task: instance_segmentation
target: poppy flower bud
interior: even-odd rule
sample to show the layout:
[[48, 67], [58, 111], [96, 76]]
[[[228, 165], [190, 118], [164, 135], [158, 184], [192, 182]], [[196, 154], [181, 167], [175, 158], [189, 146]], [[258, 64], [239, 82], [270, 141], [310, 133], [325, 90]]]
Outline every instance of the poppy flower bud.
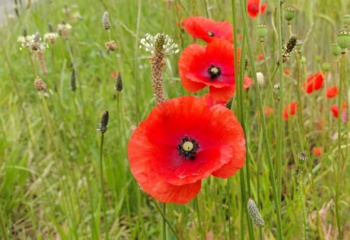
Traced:
[[340, 55], [341, 51], [341, 49], [339, 45], [337, 44], [339, 43], [333, 43], [331, 46], [332, 52], [335, 57]]
[[262, 218], [261, 214], [254, 201], [255, 200], [249, 199], [248, 202], [247, 207], [249, 215], [251, 219], [255, 225], [261, 228], [262, 227], [265, 225], [264, 219]]
[[284, 19], [289, 22], [293, 19], [294, 19], [294, 18], [296, 14], [296, 9], [294, 7], [288, 6], [284, 8], [283, 15]]
[[330, 64], [325, 62], [325, 63], [322, 64], [322, 69], [324, 72], [328, 72], [329, 71], [331, 66], [330, 65]]
[[260, 25], [257, 25], [257, 31], [259, 38], [260, 42], [263, 42], [265, 37], [267, 33], [267, 29], [266, 25], [262, 24], [258, 24]]
[[342, 53], [345, 53], [345, 49], [350, 46], [350, 31], [345, 30], [341, 30], [337, 35], [337, 41], [339, 45], [342, 50]]

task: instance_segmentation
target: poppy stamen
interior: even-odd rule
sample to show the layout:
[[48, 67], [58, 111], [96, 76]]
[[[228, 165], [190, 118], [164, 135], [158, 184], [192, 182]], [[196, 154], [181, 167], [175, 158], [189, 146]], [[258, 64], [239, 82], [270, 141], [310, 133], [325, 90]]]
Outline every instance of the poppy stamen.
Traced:
[[221, 68], [217, 67], [216, 67], [213, 65], [212, 65], [208, 68], [207, 72], [209, 73], [210, 77], [211, 80], [215, 80], [217, 78], [221, 75]]
[[198, 143], [194, 138], [190, 138], [186, 136], [181, 139], [181, 143], [179, 144], [178, 144], [177, 148], [179, 152], [179, 155], [186, 159], [195, 160], [195, 155], [196, 155], [199, 148], [199, 144]]
[[208, 35], [212, 37], [216, 36], [215, 35], [213, 32], [209, 31], [208, 30]]

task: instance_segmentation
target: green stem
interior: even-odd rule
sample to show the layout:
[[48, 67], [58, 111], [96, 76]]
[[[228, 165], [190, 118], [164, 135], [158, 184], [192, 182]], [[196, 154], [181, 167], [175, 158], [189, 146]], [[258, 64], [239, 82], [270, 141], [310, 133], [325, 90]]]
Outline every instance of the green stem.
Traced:
[[[257, 98], [260, 116], [261, 116], [262, 129], [263, 129], [264, 144], [266, 147], [266, 156], [268, 163], [270, 173], [272, 190], [273, 190], [273, 199], [275, 203], [276, 210], [277, 226], [277, 239], [283, 239], [282, 231], [281, 216], [281, 211], [279, 203], [275, 178], [274, 169], [271, 156], [271, 151], [270, 146], [264, 114], [264, 112], [260, 90], [261, 89], [257, 87], [256, 90], [257, 94]], [[254, 83], [258, 87], [258, 83], [256, 75], [256, 71], [254, 61], [254, 57], [252, 49], [252, 45], [250, 43], [250, 36], [248, 32], [248, 26], [247, 15], [245, 5], [245, 0], [240, 0], [241, 4], [241, 11], [243, 15], [243, 24], [244, 34], [246, 37], [248, 53], [249, 59], [251, 64]], [[279, 48], [282, 49], [282, 47]], [[233, 3], [234, 5], [234, 0]]]
[[103, 153], [104, 137], [104, 133], [101, 134], [100, 154], [100, 175], [101, 193], [101, 203], [103, 214], [104, 221], [103, 221], [106, 237], [107, 240], [109, 239], [108, 229], [107, 222], [106, 208], [106, 204], [104, 196], [105, 189], [104, 191], [103, 174]]
[[152, 198], [153, 201], [157, 210], [161, 215], [163, 219], [168, 225], [171, 231], [174, 235], [177, 238], [175, 239], [180, 239], [178, 235], [176, 234], [175, 230], [170, 223], [166, 217], [164, 212], [162, 211], [154, 198]]
[[4, 240], [8, 240], [8, 234], [7, 234], [5, 222], [2, 213], [3, 215], [3, 211], [0, 211], [0, 227], [2, 234], [2, 235], [4, 238]]
[[261, 48], [264, 59], [266, 71], [267, 77], [267, 79], [270, 79], [270, 71], [267, 63], [267, 59], [265, 50], [264, 41], [260, 41]]
[[[280, 0], [277, 0], [277, 31], [278, 37], [277, 35], [279, 54], [279, 65], [281, 66], [279, 69], [280, 88], [279, 89], [279, 104], [277, 126], [278, 130], [277, 135], [277, 151], [276, 162], [277, 168], [276, 166], [277, 178], [277, 195], [281, 197], [282, 187], [282, 169], [283, 147], [283, 129], [284, 123], [283, 118], [284, 96], [284, 79], [283, 72], [282, 49], [282, 38], [281, 15], [281, 6], [282, 4]], [[282, 198], [278, 197], [278, 207], [281, 208], [281, 199]]]
[[201, 239], [205, 240], [203, 239], [205, 239], [204, 231], [203, 230], [201, 218], [199, 206], [198, 197], [196, 196], [194, 200], [195, 205], [197, 214], [198, 222], [198, 229], [200, 233], [201, 237]]
[[[166, 224], [165, 218], [163, 218], [163, 239], [165, 240], [167, 239]], [[166, 214], [166, 203], [163, 203], [163, 212], [165, 216]]]

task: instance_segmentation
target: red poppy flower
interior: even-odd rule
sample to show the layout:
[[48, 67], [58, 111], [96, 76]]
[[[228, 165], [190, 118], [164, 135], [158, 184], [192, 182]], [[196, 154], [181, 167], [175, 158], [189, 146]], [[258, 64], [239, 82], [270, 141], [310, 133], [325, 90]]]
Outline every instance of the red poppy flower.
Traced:
[[186, 31], [195, 38], [199, 38], [204, 40], [204, 41], [208, 43], [217, 38], [223, 38], [227, 40], [232, 42], [233, 35], [232, 26], [229, 22], [216, 22], [210, 19], [202, 17], [189, 17], [183, 21], [183, 26]]
[[192, 44], [185, 48], [180, 57], [178, 64], [181, 81], [185, 89], [191, 92], [195, 92], [198, 91], [206, 86], [209, 86], [209, 91], [215, 101], [226, 101], [234, 95], [235, 87], [234, 64], [234, 59], [233, 44], [223, 39], [215, 39], [205, 47], [196, 44]]
[[258, 60], [260, 61], [264, 60], [264, 58], [263, 54], [258, 54], [257, 57]]
[[147, 193], [160, 201], [181, 204], [187, 203], [199, 193], [201, 186], [201, 180], [211, 175], [222, 178], [230, 177], [238, 171], [244, 164], [246, 151], [244, 133], [241, 126], [233, 113], [225, 107], [217, 105], [210, 108], [202, 99], [191, 96], [186, 96], [169, 100], [155, 107], [148, 116], [132, 134], [128, 147], [128, 156], [132, 173], [142, 189]]
[[328, 88], [326, 92], [326, 96], [329, 98], [333, 98], [333, 97], [337, 96], [338, 92], [338, 88], [335, 86]]
[[290, 117], [289, 116], [295, 115], [296, 111], [296, 102], [294, 102], [290, 103], [287, 107], [284, 108], [283, 112], [283, 116], [284, 120], [286, 120]]
[[[338, 118], [339, 112], [338, 105], [333, 105], [331, 106], [331, 110], [332, 112], [334, 117], [337, 118]], [[342, 113], [347, 110], [347, 106], [346, 102], [344, 102], [341, 107], [341, 113]]]
[[116, 78], [117, 76], [117, 72], [115, 71], [114, 70], [111, 74], [112, 79], [113, 78]]
[[322, 150], [324, 150], [320, 147], [314, 147], [313, 146], [312, 151], [316, 156], [321, 156], [322, 154]]
[[291, 74], [291, 70], [287, 68], [285, 68], [284, 67], [283, 72], [285, 75], [290, 75]]
[[[267, 5], [268, 4], [260, 4], [260, 0], [248, 0], [247, 6], [248, 14], [251, 18], [255, 18], [259, 13], [259, 11], [261, 15], [262, 14], [266, 11]], [[259, 9], [259, 4], [260, 6], [260, 12]]]
[[323, 85], [324, 77], [324, 73], [320, 72], [318, 72], [308, 77], [306, 81], [302, 84], [302, 87], [307, 94], [309, 94], [316, 90], [320, 89]]

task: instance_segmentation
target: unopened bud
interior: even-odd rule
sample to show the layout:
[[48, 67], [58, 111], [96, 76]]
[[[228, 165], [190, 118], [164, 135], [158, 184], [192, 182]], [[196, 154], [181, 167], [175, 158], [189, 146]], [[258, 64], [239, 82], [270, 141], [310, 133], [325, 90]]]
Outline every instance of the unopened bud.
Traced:
[[345, 52], [345, 50], [348, 46], [349, 48], [350, 42], [350, 31], [346, 30], [341, 30], [337, 35], [337, 41], [339, 45], [342, 50], [342, 52]]
[[259, 39], [259, 41], [263, 42], [265, 37], [267, 33], [267, 29], [266, 25], [260, 24], [258, 25], [257, 26], [257, 31]]

